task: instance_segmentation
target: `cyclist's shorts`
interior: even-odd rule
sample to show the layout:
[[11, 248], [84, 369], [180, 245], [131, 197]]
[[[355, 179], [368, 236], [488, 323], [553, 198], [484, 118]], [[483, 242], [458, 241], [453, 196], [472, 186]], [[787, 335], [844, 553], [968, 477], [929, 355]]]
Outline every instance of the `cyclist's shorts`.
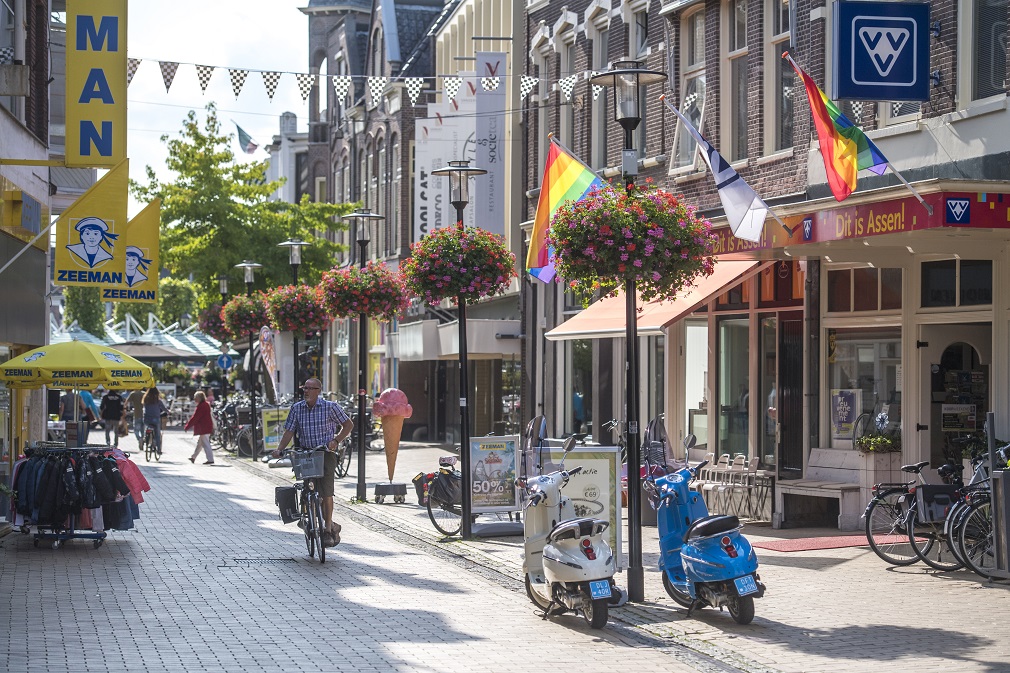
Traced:
[[334, 487], [335, 475], [337, 464], [337, 457], [335, 453], [327, 451], [324, 455], [324, 475], [321, 479], [317, 481], [317, 489], [321, 497], [332, 497], [334, 494]]

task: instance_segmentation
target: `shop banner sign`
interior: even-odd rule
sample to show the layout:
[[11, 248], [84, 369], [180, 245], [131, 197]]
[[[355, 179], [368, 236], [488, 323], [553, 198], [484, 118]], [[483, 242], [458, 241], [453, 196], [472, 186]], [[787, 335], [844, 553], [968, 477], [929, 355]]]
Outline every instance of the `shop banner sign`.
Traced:
[[268, 408], [262, 409], [261, 414], [263, 433], [264, 451], [269, 452], [276, 450], [279, 446], [280, 440], [284, 432], [284, 425], [287, 419], [290, 407], [280, 407], [278, 408]]
[[971, 432], [976, 430], [976, 405], [972, 404], [941, 404], [941, 432]]
[[[477, 73], [481, 81], [476, 90], [476, 123], [475, 138], [476, 148], [475, 165], [488, 171], [486, 175], [474, 177], [475, 193], [480, 195], [480, 217], [478, 221], [480, 227], [496, 235], [505, 236], [505, 220], [506, 205], [505, 182], [505, 112], [507, 99], [506, 52], [477, 52], [476, 57]], [[491, 91], [484, 87], [484, 79], [494, 87]]]
[[418, 242], [436, 229], [447, 226], [451, 206], [448, 202], [448, 189], [445, 177], [432, 175], [432, 171], [447, 165], [448, 161], [446, 148], [441, 141], [443, 134], [441, 122], [438, 118], [415, 120], [415, 151], [413, 241]]
[[138, 214], [128, 222], [124, 250], [124, 272], [122, 285], [117, 288], [103, 287], [102, 297], [103, 301], [123, 301], [147, 303], [154, 303], [158, 302], [160, 226], [160, 199], [155, 199]]
[[622, 519], [620, 490], [621, 456], [619, 447], [590, 446], [576, 445], [566, 456], [560, 447], [545, 447], [541, 456], [544, 474], [560, 469], [562, 458], [566, 469], [582, 466], [581, 473], [571, 476], [561, 493], [572, 500], [577, 516], [597, 518], [608, 520], [611, 526], [606, 531], [608, 543], [615, 554], [616, 567], [623, 570], [622, 533]]
[[476, 513], [485, 512], [506, 512], [520, 510], [519, 494], [515, 484], [516, 476], [518, 436], [489, 436], [470, 439], [471, 491], [472, 512]]
[[90, 0], [66, 2], [67, 18], [66, 47], [66, 129], [65, 160], [67, 166], [112, 168], [127, 157], [127, 0]]
[[861, 401], [862, 389], [832, 389], [830, 393], [831, 397], [831, 422], [832, 438], [853, 440], [854, 423], [862, 408]]

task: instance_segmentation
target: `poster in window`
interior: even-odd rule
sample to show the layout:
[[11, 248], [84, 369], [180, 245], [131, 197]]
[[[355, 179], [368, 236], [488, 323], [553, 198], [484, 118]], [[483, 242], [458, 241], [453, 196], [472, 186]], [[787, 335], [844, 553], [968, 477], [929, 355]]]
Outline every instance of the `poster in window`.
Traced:
[[833, 439], [852, 439], [854, 422], [860, 413], [862, 408], [861, 401], [862, 389], [831, 389], [831, 426]]
[[976, 405], [972, 404], [943, 404], [941, 408], [941, 430], [944, 432], [955, 432], [976, 431]]

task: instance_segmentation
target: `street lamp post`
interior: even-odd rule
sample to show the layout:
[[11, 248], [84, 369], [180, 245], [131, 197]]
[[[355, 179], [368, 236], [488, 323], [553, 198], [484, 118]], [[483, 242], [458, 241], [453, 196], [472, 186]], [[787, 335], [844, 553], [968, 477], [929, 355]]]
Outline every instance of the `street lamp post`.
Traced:
[[[637, 327], [636, 284], [635, 279], [626, 279], [624, 291], [626, 296], [626, 406], [627, 424], [629, 559], [628, 578], [628, 597], [631, 602], [644, 602], [644, 578], [641, 529], [641, 481], [639, 477], [641, 460], [639, 426], [639, 363]], [[633, 133], [641, 121], [641, 87], [666, 81], [665, 73], [643, 69], [641, 62], [632, 60], [616, 61], [610, 71], [591, 77], [590, 84], [614, 88], [614, 119], [624, 128], [624, 148], [622, 154], [622, 168], [628, 194], [632, 190], [638, 170], [638, 160], [633, 141]]]
[[[367, 501], [365, 477], [365, 446], [367, 429], [365, 425], [366, 413], [366, 381], [367, 359], [367, 316], [363, 311], [359, 316], [358, 355], [358, 393], [357, 462], [358, 466], [356, 499], [361, 502]], [[355, 221], [356, 239], [359, 249], [358, 261], [360, 269], [364, 267], [369, 240], [371, 223], [384, 220], [384, 216], [371, 212], [367, 209], [360, 209], [343, 216], [343, 219]]]
[[[289, 251], [289, 262], [292, 269], [293, 279], [293, 285], [298, 285], [298, 269], [301, 263], [301, 248], [312, 244], [295, 237], [279, 244], [279, 247], [287, 247]], [[293, 332], [293, 346], [294, 356], [293, 381], [294, 388], [293, 393], [296, 399], [301, 399], [302, 395], [300, 386], [299, 369], [299, 345], [297, 336], [297, 332]]]
[[[462, 511], [461, 534], [462, 539], [467, 540], [472, 537], [472, 495], [469, 483], [471, 476], [469, 433], [469, 394], [466, 314], [466, 304], [463, 295], [457, 295], [458, 309], [459, 373], [460, 435], [460, 460], [463, 483], [462, 494]], [[451, 161], [447, 167], [431, 171], [433, 175], [448, 176], [450, 185], [450, 203], [455, 207], [458, 227], [462, 230], [464, 226], [464, 210], [469, 200], [469, 177], [487, 174], [485, 169], [470, 167], [467, 160]]]
[[[216, 277], [216, 279], [219, 283], [219, 291], [221, 295], [222, 303], [222, 308], [225, 303], [228, 292], [227, 282], [228, 278], [226, 274], [221, 274]], [[221, 396], [223, 402], [227, 401], [227, 385], [228, 373], [226, 370], [222, 379]], [[227, 348], [225, 345], [225, 349], [223, 352], [227, 353]]]
[[[254, 332], [249, 332], [249, 348], [248, 352], [249, 362], [249, 378], [251, 413], [251, 456], [254, 462], [257, 457], [258, 442], [257, 433], [256, 400], [256, 369], [254, 364], [255, 360], [253, 354]], [[242, 268], [244, 272], [244, 281], [246, 285], [247, 295], [251, 297], [254, 274], [256, 269], [262, 268], [262, 265], [250, 260], [246, 260], [234, 267]]]

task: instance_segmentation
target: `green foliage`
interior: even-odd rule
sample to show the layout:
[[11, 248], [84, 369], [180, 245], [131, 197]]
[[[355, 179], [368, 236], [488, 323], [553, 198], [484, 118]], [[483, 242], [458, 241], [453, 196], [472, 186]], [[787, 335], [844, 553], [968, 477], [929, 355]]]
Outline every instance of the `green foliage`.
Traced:
[[179, 321], [182, 315], [188, 313], [195, 324], [197, 319], [196, 302], [197, 287], [192, 282], [186, 279], [170, 278], [163, 278], [159, 283], [158, 318], [167, 325]]
[[68, 326], [76, 320], [80, 328], [99, 338], [103, 338], [105, 333], [104, 321], [106, 316], [100, 293], [100, 287], [66, 287], [65, 292], [65, 307], [64, 324]]
[[856, 440], [856, 447], [859, 452], [864, 453], [896, 453], [901, 451], [901, 438], [900, 433], [894, 433], [892, 434], [874, 434], [862, 436]]
[[190, 381], [190, 373], [182, 364], [172, 362], [162, 363], [161, 367], [153, 364], [152, 369], [153, 375], [156, 381], [166, 383], [182, 383]]
[[299, 277], [308, 284], [317, 284], [323, 272], [332, 266], [334, 255], [344, 247], [326, 240], [324, 233], [347, 229], [340, 216], [351, 211], [354, 204], [311, 203], [306, 195], [298, 205], [267, 200], [283, 183], [266, 181], [266, 162], [237, 163], [231, 148], [231, 136], [223, 134], [214, 104], [208, 104], [202, 128], [196, 111], [189, 111], [177, 138], [161, 137], [168, 147], [166, 167], [177, 175], [172, 182], [160, 182], [151, 167], [147, 167], [147, 186], [131, 181], [131, 192], [143, 203], [160, 197], [162, 201], [161, 263], [175, 277], [186, 277], [192, 274], [197, 286], [197, 307], [204, 308], [220, 299], [216, 277], [221, 274], [227, 275], [232, 292], [245, 290], [242, 272], [232, 267], [247, 258], [263, 265], [256, 275], [254, 289], [265, 289], [290, 283], [292, 275], [287, 249], [277, 245], [293, 236], [312, 241], [312, 245], [303, 249]]
[[127, 314], [131, 315], [141, 326], [146, 327], [148, 323], [148, 313], [153, 312], [157, 314], [157, 304], [136, 302], [115, 302], [113, 305], [113, 316], [116, 323], [124, 321]]

